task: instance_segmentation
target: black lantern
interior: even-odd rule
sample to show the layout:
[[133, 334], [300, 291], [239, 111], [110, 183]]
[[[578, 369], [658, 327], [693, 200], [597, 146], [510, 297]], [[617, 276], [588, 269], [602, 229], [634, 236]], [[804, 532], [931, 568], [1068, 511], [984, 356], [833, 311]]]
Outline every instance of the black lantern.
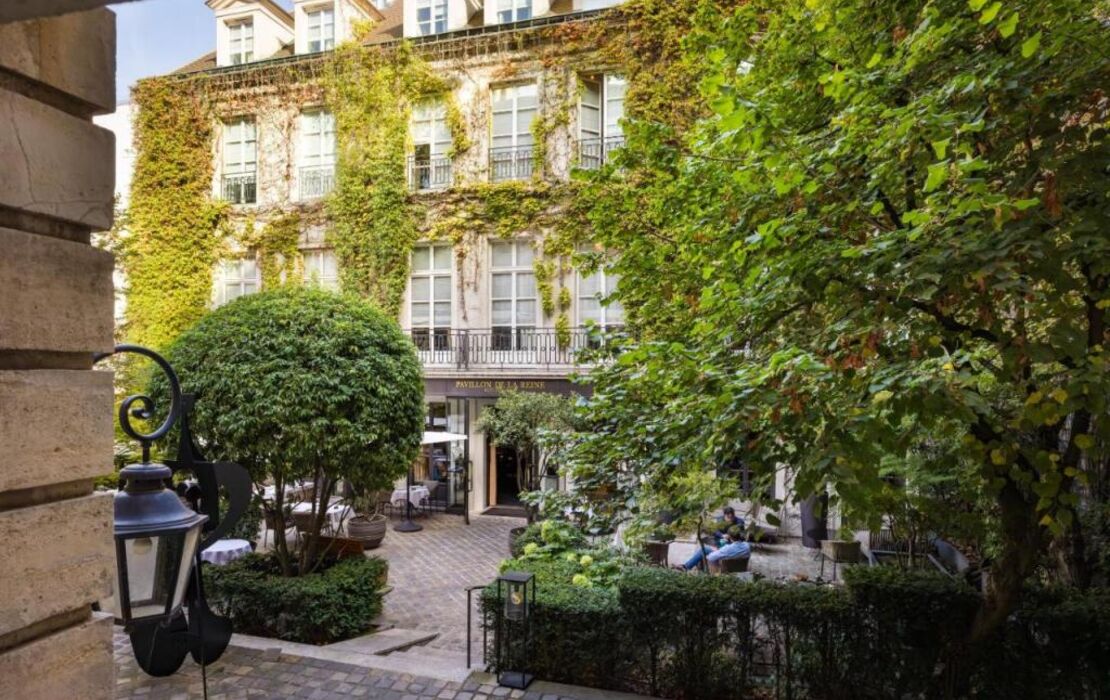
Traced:
[[498, 599], [502, 601], [503, 608], [496, 640], [496, 651], [498, 671], [498, 683], [503, 686], [519, 689], [526, 689], [534, 679], [534, 675], [522, 671], [506, 670], [510, 666], [522, 666], [527, 656], [531, 637], [530, 615], [535, 602], [535, 578], [532, 573], [509, 571], [498, 577], [496, 582]]
[[172, 475], [170, 468], [162, 464], [130, 464], [120, 472], [127, 485], [116, 494], [114, 532], [117, 553], [119, 614], [128, 629], [132, 623], [153, 618], [169, 619], [181, 612], [203, 526], [209, 518], [186, 507], [174, 491], [166, 488], [164, 484]]
[[[247, 471], [234, 463], [213, 463], [205, 461], [190, 432], [188, 417], [194, 397], [182, 394], [176, 373], [161, 355], [140, 346], [120, 345], [112, 353], [96, 356], [95, 362], [117, 353], [135, 353], [153, 360], [166, 375], [171, 395], [168, 415], [160, 426], [148, 434], [137, 431], [130, 419], [150, 420], [154, 410], [153, 399], [144, 395], [129, 396], [121, 402], [118, 418], [123, 431], [142, 445], [142, 463], [129, 465], [120, 472], [121, 486], [114, 500], [114, 534], [118, 565], [117, 612], [127, 630], [138, 665], [150, 675], [165, 676], [174, 673], [190, 653], [201, 666], [220, 658], [232, 635], [230, 621], [211, 612], [205, 601], [199, 573], [200, 552], [234, 526], [250, 499], [250, 483]], [[150, 462], [152, 442], [164, 438], [180, 420], [178, 459], [165, 464]], [[189, 508], [170, 487], [174, 473], [191, 473], [199, 482], [198, 508]], [[227, 493], [230, 504], [228, 515], [221, 520], [219, 502], [221, 488]]]

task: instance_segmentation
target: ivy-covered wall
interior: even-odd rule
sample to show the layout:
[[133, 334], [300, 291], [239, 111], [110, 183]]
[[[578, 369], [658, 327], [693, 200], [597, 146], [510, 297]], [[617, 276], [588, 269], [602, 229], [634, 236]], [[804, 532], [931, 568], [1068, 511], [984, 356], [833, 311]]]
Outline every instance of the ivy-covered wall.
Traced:
[[[404, 42], [384, 46], [348, 43], [331, 54], [277, 67], [249, 68], [237, 73], [168, 77], [143, 81], [135, 92], [137, 165], [123, 263], [128, 282], [127, 337], [161, 348], [203, 314], [210, 304], [214, 269], [221, 256], [253, 253], [259, 258], [264, 286], [298, 281], [302, 275], [300, 255], [308, 230], [323, 230], [338, 259], [343, 290], [364, 296], [391, 314], [401, 313], [412, 247], [418, 240], [447, 240], [456, 248], [458, 314], [468, 323], [465, 291], [477, 289], [482, 273], [479, 245], [485, 238], [527, 235], [536, 243], [535, 275], [544, 319], [565, 339], [570, 333], [572, 297], [569, 277], [578, 261], [577, 245], [589, 239], [592, 220], [610, 215], [611, 193], [636, 184], [616, 170], [567, 179], [582, 74], [620, 73], [629, 79], [626, 115], [650, 124], [679, 129], [702, 109], [695, 98], [698, 66], [687, 64], [678, 49], [694, 14], [734, 4], [728, 0], [630, 0], [599, 19], [530, 30], [493, 51], [461, 49], [456, 55], [434, 54]], [[490, 184], [485, 182], [485, 153], [489, 145], [489, 85], [536, 79], [541, 105], [530, 129], [535, 141], [532, 180]], [[259, 124], [260, 205], [239, 211], [212, 200], [213, 162], [221, 151], [216, 136], [221, 118], [252, 114]], [[445, 100], [456, 186], [435, 194], [414, 194], [408, 189], [406, 161], [411, 149], [409, 130], [413, 104], [433, 96]], [[296, 123], [302, 108], [324, 106], [336, 116], [337, 169], [335, 190], [322, 204], [294, 201]]]

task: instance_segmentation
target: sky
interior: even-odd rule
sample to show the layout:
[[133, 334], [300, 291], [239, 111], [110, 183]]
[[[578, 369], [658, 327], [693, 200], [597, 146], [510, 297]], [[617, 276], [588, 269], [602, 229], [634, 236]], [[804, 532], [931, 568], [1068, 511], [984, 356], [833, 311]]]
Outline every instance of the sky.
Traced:
[[[121, 4], [111, 7], [117, 16], [117, 103], [124, 103], [130, 100], [130, 87], [140, 78], [167, 73], [215, 49], [215, 22], [213, 13], [205, 4], [204, 0], [143, 0]], [[292, 4], [290, 0], [278, 0], [278, 4], [290, 9]]]

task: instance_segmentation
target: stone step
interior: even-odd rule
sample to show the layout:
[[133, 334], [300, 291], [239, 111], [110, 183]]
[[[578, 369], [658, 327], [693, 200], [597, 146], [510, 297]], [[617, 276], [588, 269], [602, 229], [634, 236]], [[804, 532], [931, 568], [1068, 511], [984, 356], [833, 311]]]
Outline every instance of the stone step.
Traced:
[[[445, 649], [424, 645], [411, 647], [399, 652], [393, 652], [389, 656], [436, 662], [454, 666], [458, 668], [466, 668], [466, 652], [450, 649]], [[474, 666], [481, 666], [480, 656], [472, 656], [471, 661]]]
[[369, 655], [386, 655], [392, 652], [401, 651], [410, 647], [424, 644], [438, 637], [438, 633], [405, 629], [395, 627], [326, 646], [327, 648], [339, 651]]

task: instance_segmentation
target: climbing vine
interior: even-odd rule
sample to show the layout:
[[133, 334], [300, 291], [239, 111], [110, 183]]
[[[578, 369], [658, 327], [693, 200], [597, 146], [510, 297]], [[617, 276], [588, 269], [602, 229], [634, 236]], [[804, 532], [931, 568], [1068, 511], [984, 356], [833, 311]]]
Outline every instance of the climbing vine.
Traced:
[[203, 315], [211, 302], [212, 276], [223, 240], [218, 232], [228, 208], [211, 199], [213, 123], [207, 102], [190, 85], [167, 79], [153, 79], [140, 82], [132, 93], [136, 110], [134, 133], [136, 156], [127, 221], [129, 231], [119, 237], [118, 254], [127, 279], [126, 335], [131, 342], [162, 349]]
[[[702, 68], [682, 46], [696, 15], [736, 5], [735, 0], [630, 0], [597, 19], [569, 22], [446, 46], [414, 46], [402, 41], [379, 46], [352, 41], [329, 54], [237, 71], [143, 80], [135, 90], [137, 163], [127, 220], [131, 231], [117, 243], [129, 288], [126, 334], [130, 340], [162, 348], [210, 307], [213, 271], [222, 255], [256, 254], [265, 287], [300, 280], [303, 262], [299, 252], [309, 226], [323, 232], [337, 254], [342, 288], [365, 297], [390, 314], [399, 312], [408, 278], [412, 246], [421, 239], [450, 241], [455, 247], [459, 289], [475, 288], [481, 272], [475, 245], [484, 237], [509, 238], [525, 234], [533, 240], [536, 287], [545, 319], [554, 318], [560, 343], [569, 342], [572, 296], [565, 279], [578, 265], [596, 266], [603, 256], [579, 256], [578, 247], [600, 224], [607, 248], [621, 248], [614, 221], [628, 213], [613, 202], [636, 200], [625, 196], [644, 175], [610, 168], [558, 184], [551, 149], [568, 144], [578, 99], [578, 72], [623, 74], [629, 81], [625, 112], [638, 123], [680, 130], [704, 113], [695, 91]], [[214, 129], [219, 120], [249, 114], [281, 144], [286, 183], [292, 182], [297, 105], [325, 104], [335, 117], [337, 133], [337, 184], [326, 201], [289, 203], [236, 215], [212, 197]], [[490, 116], [485, 102], [459, 105], [455, 92], [482, 53], [501, 54], [494, 80], [514, 79], [531, 65], [518, 59], [528, 51], [540, 68], [540, 109], [532, 124], [534, 177], [528, 181], [479, 184], [480, 164], [471, 155]], [[423, 99], [443, 100], [457, 182], [451, 189], [430, 195], [411, 193], [406, 161], [412, 145], [409, 133], [412, 107]], [[624, 226], [651, 227], [656, 212], [639, 206]], [[458, 304], [464, 321], [467, 305]]]

